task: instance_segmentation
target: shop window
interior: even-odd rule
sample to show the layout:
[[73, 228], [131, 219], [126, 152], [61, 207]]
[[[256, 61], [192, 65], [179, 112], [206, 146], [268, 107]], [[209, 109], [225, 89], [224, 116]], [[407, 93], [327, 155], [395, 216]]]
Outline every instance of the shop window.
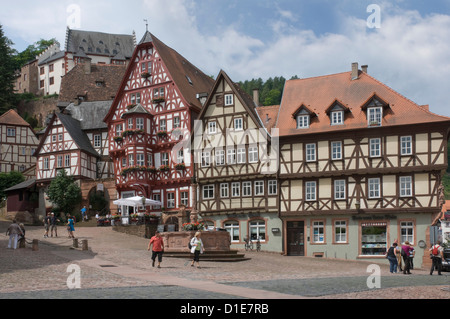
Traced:
[[382, 222], [376, 223], [363, 223], [361, 226], [362, 241], [361, 246], [361, 255], [366, 256], [382, 256], [385, 254], [387, 247], [387, 224]]
[[239, 222], [235, 221], [229, 221], [224, 223], [224, 228], [229, 232], [231, 240], [231, 242], [239, 242]]
[[265, 221], [261, 220], [256, 220], [258, 221], [251, 221], [250, 224], [250, 239], [255, 241], [259, 239], [261, 241], [265, 241], [266, 237], [265, 232], [266, 234], [266, 226]]

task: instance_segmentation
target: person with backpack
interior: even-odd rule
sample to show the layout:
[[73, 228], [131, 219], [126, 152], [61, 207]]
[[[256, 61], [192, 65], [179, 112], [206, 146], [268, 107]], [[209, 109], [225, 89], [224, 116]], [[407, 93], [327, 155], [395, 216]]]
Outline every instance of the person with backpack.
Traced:
[[440, 244], [441, 244], [439, 240], [428, 250], [431, 252], [432, 266], [430, 270], [430, 275], [432, 275], [435, 268], [438, 270], [438, 275], [441, 275], [442, 265], [443, 253], [444, 249], [443, 248]]
[[394, 242], [387, 252], [386, 257], [389, 261], [390, 265], [390, 273], [397, 273], [397, 271], [398, 263], [396, 253], [397, 255], [398, 250], [397, 246], [398, 246], [396, 242]]

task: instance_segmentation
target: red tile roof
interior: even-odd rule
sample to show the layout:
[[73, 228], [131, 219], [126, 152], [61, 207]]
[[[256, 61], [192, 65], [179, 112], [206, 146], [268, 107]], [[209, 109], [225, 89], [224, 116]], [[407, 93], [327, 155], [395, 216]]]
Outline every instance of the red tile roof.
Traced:
[[7, 112], [0, 116], [0, 124], [14, 125], [17, 126], [30, 126], [30, 124], [25, 121], [15, 110], [12, 109], [7, 111]]
[[[282, 101], [277, 120], [276, 127], [280, 129], [280, 136], [339, 131], [367, 128], [368, 124], [365, 106], [370, 99], [375, 96], [382, 103], [387, 103], [382, 122], [383, 127], [390, 126], [436, 122], [450, 121], [449, 117], [437, 115], [428, 111], [428, 107], [418, 105], [364, 72], [359, 71], [359, 77], [355, 80], [351, 80], [351, 72], [347, 72], [311, 78], [290, 80], [286, 82]], [[293, 115], [303, 104], [306, 108], [318, 115], [311, 120], [310, 128], [297, 129], [295, 119]], [[336, 101], [348, 108], [343, 125], [330, 125], [329, 108]]]

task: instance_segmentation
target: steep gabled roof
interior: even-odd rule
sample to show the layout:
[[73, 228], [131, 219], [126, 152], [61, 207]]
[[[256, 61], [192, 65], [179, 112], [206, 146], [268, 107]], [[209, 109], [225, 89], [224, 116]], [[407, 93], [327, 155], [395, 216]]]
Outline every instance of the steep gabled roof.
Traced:
[[8, 125], [23, 126], [27, 126], [31, 128], [30, 124], [25, 121], [15, 110], [11, 109], [0, 116], [0, 124]]
[[[276, 126], [280, 131], [280, 136], [297, 135], [368, 128], [366, 106], [375, 98], [385, 109], [382, 123], [383, 127], [402, 125], [450, 121], [450, 118], [432, 113], [425, 108], [413, 102], [379, 81], [364, 72], [359, 72], [358, 79], [351, 80], [351, 72], [346, 72], [311, 78], [290, 80], [286, 81]], [[295, 120], [292, 115], [298, 108], [301, 102], [303, 103], [318, 116], [309, 128], [297, 129]], [[331, 125], [327, 111], [331, 102], [337, 100], [350, 111], [343, 125]]]
[[153, 46], [158, 52], [163, 63], [166, 67], [168, 72], [179, 89], [183, 97], [190, 106], [195, 108], [200, 111], [202, 106], [196, 94], [209, 92], [214, 83], [213, 79], [205, 74], [177, 52], [166, 45], [151, 33], [147, 31], [135, 49], [132, 57], [124, 76], [116, 97], [111, 108], [104, 120], [106, 123], [109, 117], [115, 112], [115, 109], [122, 97], [122, 94], [130, 75], [134, 68], [136, 58], [138, 51], [147, 46]]

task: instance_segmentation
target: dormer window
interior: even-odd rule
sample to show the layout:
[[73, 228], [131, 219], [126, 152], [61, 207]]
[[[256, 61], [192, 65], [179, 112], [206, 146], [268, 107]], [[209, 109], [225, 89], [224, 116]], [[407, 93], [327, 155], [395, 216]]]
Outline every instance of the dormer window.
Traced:
[[344, 124], [344, 112], [342, 111], [334, 111], [332, 112], [331, 113], [331, 125], [340, 125]]
[[350, 109], [338, 100], [336, 100], [327, 108], [326, 113], [330, 119], [330, 125], [344, 125], [345, 115], [346, 112], [350, 112]]
[[310, 115], [297, 115], [297, 128], [309, 128], [310, 119]]
[[382, 125], [382, 121], [384, 116], [386, 112], [390, 108], [389, 104], [382, 99], [374, 93], [361, 107], [362, 111], [366, 111], [367, 121], [369, 127], [373, 126], [377, 127]]
[[368, 107], [367, 109], [367, 113], [368, 125], [371, 126], [381, 126], [383, 114], [383, 108], [381, 107]]

